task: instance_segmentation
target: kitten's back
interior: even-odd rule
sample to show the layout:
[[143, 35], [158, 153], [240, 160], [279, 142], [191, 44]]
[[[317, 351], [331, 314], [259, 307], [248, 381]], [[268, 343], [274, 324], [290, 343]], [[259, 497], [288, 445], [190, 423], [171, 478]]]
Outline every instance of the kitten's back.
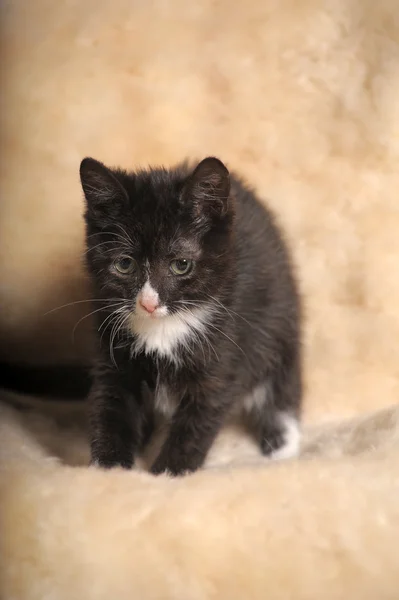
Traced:
[[237, 265], [237, 275], [242, 286], [242, 293], [248, 287], [248, 294], [244, 294], [245, 297], [258, 293], [258, 301], [270, 299], [273, 293], [274, 300], [290, 304], [293, 310], [299, 303], [297, 288], [294, 273], [294, 267], [291, 260], [287, 242], [273, 212], [238, 176], [232, 175], [232, 193], [234, 197], [236, 214], [235, 225], [235, 246]]

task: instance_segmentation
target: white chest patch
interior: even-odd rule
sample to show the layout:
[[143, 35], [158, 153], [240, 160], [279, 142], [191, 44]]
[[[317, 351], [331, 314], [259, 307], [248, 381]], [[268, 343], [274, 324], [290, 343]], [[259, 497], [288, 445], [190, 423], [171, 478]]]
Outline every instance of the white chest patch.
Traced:
[[167, 386], [161, 384], [157, 384], [155, 394], [155, 409], [165, 417], [169, 419], [173, 416], [178, 404], [178, 399], [175, 395], [171, 393]]
[[177, 313], [153, 318], [147, 315], [141, 314], [137, 312], [131, 316], [130, 323], [131, 330], [137, 337], [132, 349], [133, 354], [143, 350], [147, 354], [157, 354], [161, 357], [167, 358], [174, 362], [178, 362], [178, 356], [176, 352], [178, 346], [188, 347], [190, 341], [194, 338], [204, 334], [206, 329], [206, 325], [209, 321], [211, 316], [211, 310], [208, 308], [198, 308], [188, 311], [181, 311]]

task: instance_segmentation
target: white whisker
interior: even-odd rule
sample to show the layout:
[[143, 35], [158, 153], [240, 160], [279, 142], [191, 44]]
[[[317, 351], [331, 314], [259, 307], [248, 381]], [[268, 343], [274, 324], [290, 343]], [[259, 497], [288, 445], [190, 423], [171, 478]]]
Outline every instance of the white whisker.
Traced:
[[131, 250], [130, 246], [123, 244], [118, 240], [110, 240], [108, 241], [104, 241], [99, 243], [92, 247], [89, 247], [84, 253], [84, 255], [88, 254], [93, 251], [100, 247], [112, 244], [114, 247], [106, 249], [103, 253], [109, 253], [115, 250], [116, 249], [127, 250]]
[[115, 322], [111, 331], [110, 340], [110, 353], [111, 359], [117, 369], [117, 365], [115, 360], [114, 349], [115, 348], [114, 343], [116, 338], [119, 334], [128, 318], [130, 317], [130, 312], [126, 313], [126, 309], [124, 307], [121, 309], [117, 309], [121, 312], [115, 317]]
[[102, 329], [102, 331], [100, 339], [100, 345], [102, 342], [102, 340], [105, 333], [107, 329], [113, 322], [114, 318], [120, 313], [122, 309], [127, 311], [127, 314], [130, 314], [130, 311], [124, 306], [122, 306], [113, 311], [107, 316], [105, 318], [102, 322], [98, 328], [98, 332], [100, 333]]
[[100, 339], [100, 346], [102, 343], [103, 337], [105, 333], [109, 326], [111, 326], [114, 322], [118, 315], [121, 307], [119, 307], [113, 311], [108, 315], [105, 318], [100, 325], [98, 329], [98, 333], [99, 331], [100, 333], [102, 328], [102, 331]]
[[[81, 318], [78, 320], [73, 329], [72, 334], [72, 339], [74, 339], [74, 337], [76, 330], [78, 326], [82, 321], [99, 312], [105, 309], [105, 307], [100, 307], [100, 308], [93, 311], [85, 315]], [[121, 303], [116, 303], [110, 306], [107, 306], [107, 308], [111, 308], [115, 306], [119, 306], [120, 304]]]
[[[204, 318], [204, 324], [216, 330], [230, 341], [246, 356], [245, 352], [242, 349], [236, 342], [220, 329], [213, 324], [210, 320], [205, 320]], [[187, 312], [191, 309], [186, 308]], [[183, 300], [182, 303], [184, 302]]]
[[[134, 245], [134, 243], [132, 239], [124, 227], [119, 223], [118, 223], [114, 225], [119, 229], [120, 229], [123, 235], [121, 236], [120, 237], [130, 244], [133, 245]], [[112, 234], [115, 235], [117, 234]]]
[[246, 323], [250, 326], [253, 327], [253, 325], [246, 319], [243, 316], [236, 312], [226, 307], [223, 303], [213, 296], [209, 294], [207, 294], [209, 298], [215, 302], [228, 313], [230, 317], [234, 319], [234, 315], [240, 318]]
[[89, 299], [80, 300], [71, 302], [54, 308], [44, 313], [43, 316], [45, 316], [56, 311], [61, 309], [79, 304], [86, 303], [98, 302], [102, 302], [106, 303], [120, 301], [125, 301], [125, 299], [119, 298], [113, 298], [107, 299], [101, 298], [95, 299], [97, 298], [87, 298]]
[[220, 329], [211, 323], [208, 322], [207, 325], [215, 329], [235, 345], [243, 354], [246, 358], [246, 355], [242, 348], [231, 338]]

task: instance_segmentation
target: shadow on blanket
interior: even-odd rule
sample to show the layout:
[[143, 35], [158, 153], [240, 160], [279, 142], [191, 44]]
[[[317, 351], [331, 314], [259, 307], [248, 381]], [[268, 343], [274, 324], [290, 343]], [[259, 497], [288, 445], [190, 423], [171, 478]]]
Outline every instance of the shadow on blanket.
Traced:
[[[71, 403], [67, 400], [41, 400], [7, 390], [2, 390], [3, 412], [14, 408], [14, 416], [34, 441], [40, 445], [47, 454], [60, 460], [63, 464], [71, 466], [87, 466], [89, 461], [88, 438], [85, 401], [78, 404]], [[336, 458], [346, 456], [368, 455], [383, 451], [390, 447], [399, 447], [399, 407], [396, 406], [357, 418], [304, 428], [300, 459], [320, 457]], [[205, 463], [205, 469], [213, 467], [232, 466], [255, 463], [263, 466], [273, 464], [261, 455], [257, 445], [242, 427], [234, 421], [226, 426], [217, 439]], [[159, 428], [144, 455], [140, 457], [136, 469], [147, 470], [166, 434], [167, 426], [163, 423]]]

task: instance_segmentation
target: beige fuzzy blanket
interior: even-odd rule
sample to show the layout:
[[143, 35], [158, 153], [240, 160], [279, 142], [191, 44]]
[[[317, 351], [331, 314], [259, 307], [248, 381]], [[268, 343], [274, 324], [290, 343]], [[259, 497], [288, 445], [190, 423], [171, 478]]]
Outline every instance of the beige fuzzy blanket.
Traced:
[[234, 427], [221, 433], [203, 471], [185, 478], [154, 477], [140, 470], [128, 473], [121, 470], [106, 473], [86, 468], [88, 452], [82, 408], [74, 408], [62, 403], [57, 408], [9, 395], [2, 398], [25, 407], [35, 406], [35, 410], [21, 413], [0, 405], [0, 593], [5, 600], [103, 600], [131, 600], [263, 599], [327, 600], [334, 599], [379, 600], [398, 599], [399, 579], [397, 544], [399, 528], [399, 408], [391, 408], [350, 422], [305, 430], [301, 460], [279, 464], [267, 462], [244, 434]]
[[87, 314], [87, 284], [82, 264], [83, 243], [82, 196], [78, 179], [78, 164], [85, 154], [125, 168], [215, 154], [250, 180], [277, 212], [291, 242], [305, 301], [305, 429], [301, 460], [271, 465], [260, 458], [250, 441], [234, 425], [221, 434], [204, 471], [184, 479], [153, 478], [145, 473], [96, 472], [85, 467], [87, 452], [81, 409], [36, 403], [33, 411], [19, 412], [5, 404], [0, 413], [0, 598], [5, 600], [178, 599], [397, 599], [399, 595], [398, 401], [399, 277], [399, 13], [398, 0], [152, 0], [15, 0], [1, 2], [0, 221], [0, 357], [44, 363], [86, 359], [91, 351], [90, 319], [83, 319], [72, 335], [75, 324]]

